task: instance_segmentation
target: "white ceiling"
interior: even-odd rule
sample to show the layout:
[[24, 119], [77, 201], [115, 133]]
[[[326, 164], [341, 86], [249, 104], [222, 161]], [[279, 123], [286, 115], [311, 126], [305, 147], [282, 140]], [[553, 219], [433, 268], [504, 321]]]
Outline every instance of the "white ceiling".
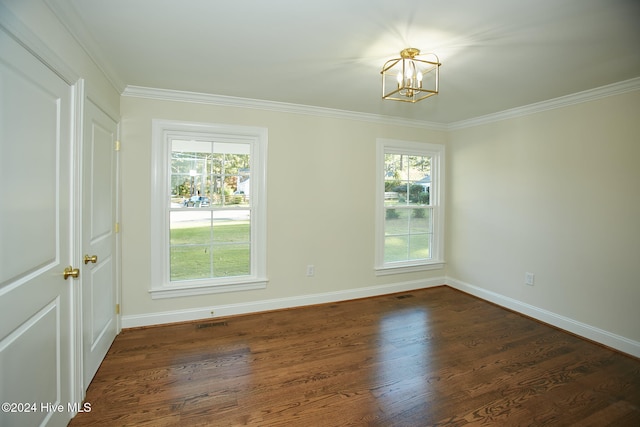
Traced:
[[[607, 85], [640, 76], [640, 0], [316, 0], [45, 0], [121, 91], [130, 85], [284, 102], [449, 124]], [[396, 56], [406, 46], [437, 54], [441, 59], [440, 94], [416, 104], [382, 100], [380, 68], [386, 60]]]

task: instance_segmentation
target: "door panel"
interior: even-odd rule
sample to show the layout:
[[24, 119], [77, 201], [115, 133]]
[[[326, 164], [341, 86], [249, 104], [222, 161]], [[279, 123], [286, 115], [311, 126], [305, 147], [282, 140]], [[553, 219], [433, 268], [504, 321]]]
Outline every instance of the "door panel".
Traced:
[[91, 346], [94, 347], [103, 334], [107, 333], [109, 328], [113, 326], [115, 301], [111, 285], [114, 279], [112, 274], [113, 266], [111, 258], [103, 261], [90, 271], [90, 304], [89, 308], [91, 313], [90, 338]]
[[[58, 170], [55, 160], [59, 147], [56, 139], [57, 115], [60, 110], [59, 95], [38, 81], [36, 76], [21, 73], [19, 69], [13, 67], [4, 56], [0, 64], [2, 116], [0, 129], [2, 133], [0, 181], [3, 185], [2, 198], [2, 223], [1, 228], [3, 245], [0, 250], [0, 284], [8, 283], [56, 263], [57, 249], [57, 227], [56, 185]], [[20, 61], [14, 66], [28, 66], [29, 61]], [[21, 226], [15, 227], [11, 224], [29, 224], [28, 228]]]
[[[61, 338], [57, 331], [57, 320], [60, 314], [59, 300], [54, 300], [36, 312], [10, 334], [4, 337], [0, 343], [0, 364], [9, 367], [17, 367], [28, 366], [30, 369], [2, 369], [2, 396], [9, 396], [10, 402], [15, 402], [35, 404], [35, 408], [31, 408], [31, 412], [23, 413], [3, 414], [2, 425], [40, 425], [46, 418], [46, 414], [41, 411], [41, 402], [59, 402], [59, 397], [55, 391], [59, 384], [58, 375], [62, 371], [59, 367], [60, 362], [57, 357], [50, 358], [42, 358], [40, 354], [56, 355], [61, 344]], [[41, 384], [43, 387], [20, 387], [24, 384]], [[7, 400], [3, 397], [3, 403]]]
[[97, 261], [84, 264], [82, 289], [83, 321], [83, 382], [86, 389], [111, 345], [117, 333], [116, 296], [115, 234], [116, 210], [116, 160], [115, 143], [117, 135], [117, 123], [88, 99], [85, 106], [85, 132], [83, 141], [83, 249], [85, 254], [97, 257]]
[[[63, 280], [63, 269], [70, 264], [72, 251], [71, 206], [72, 88], [0, 29], [0, 180], [2, 187], [0, 208], [0, 402], [33, 403], [32, 412], [0, 412], [0, 426], [65, 426], [71, 417], [67, 405], [73, 396], [72, 335], [71, 299], [74, 279]], [[43, 411], [43, 404], [62, 405], [63, 411]]]

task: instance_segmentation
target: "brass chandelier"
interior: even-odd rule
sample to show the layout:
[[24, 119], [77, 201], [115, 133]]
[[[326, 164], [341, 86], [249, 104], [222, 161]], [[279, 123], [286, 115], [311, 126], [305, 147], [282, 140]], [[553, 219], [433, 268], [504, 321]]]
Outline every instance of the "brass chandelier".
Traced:
[[420, 50], [415, 48], [406, 48], [400, 52], [400, 58], [391, 59], [385, 63], [381, 71], [382, 79], [382, 98], [384, 99], [415, 103], [432, 96], [438, 94], [439, 74], [440, 61], [436, 54], [429, 53], [433, 60], [420, 59], [416, 58], [420, 55]]

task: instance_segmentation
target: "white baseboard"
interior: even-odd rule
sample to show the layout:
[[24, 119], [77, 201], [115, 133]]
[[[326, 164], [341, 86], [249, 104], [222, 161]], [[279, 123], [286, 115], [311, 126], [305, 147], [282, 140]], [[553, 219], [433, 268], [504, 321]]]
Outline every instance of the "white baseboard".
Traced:
[[[430, 279], [409, 281], [384, 285], [350, 289], [326, 293], [302, 295], [298, 296], [217, 306], [203, 307], [191, 309], [122, 316], [122, 328], [129, 328], [214, 318], [243, 314], [253, 313], [327, 303], [370, 297], [444, 285], [446, 281], [444, 277]], [[215, 314], [211, 315], [212, 310]]]
[[502, 295], [458, 280], [447, 276], [446, 284], [451, 287], [493, 303], [533, 318], [548, 324], [609, 347], [636, 357], [640, 358], [640, 342], [635, 341], [627, 338], [569, 318], [522, 302]]

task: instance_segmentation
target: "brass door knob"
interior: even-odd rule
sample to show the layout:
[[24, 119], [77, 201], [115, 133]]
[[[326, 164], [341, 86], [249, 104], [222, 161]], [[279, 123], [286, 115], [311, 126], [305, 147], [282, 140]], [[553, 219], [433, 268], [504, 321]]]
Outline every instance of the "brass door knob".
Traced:
[[74, 278], [78, 278], [80, 273], [79, 269], [75, 268], [75, 270], [72, 266], [68, 266], [64, 271], [63, 274], [64, 279], [66, 280], [70, 277]]
[[95, 264], [96, 263], [98, 258], [97, 255], [85, 255], [84, 258], [84, 263], [85, 265], [89, 263], [90, 262]]

